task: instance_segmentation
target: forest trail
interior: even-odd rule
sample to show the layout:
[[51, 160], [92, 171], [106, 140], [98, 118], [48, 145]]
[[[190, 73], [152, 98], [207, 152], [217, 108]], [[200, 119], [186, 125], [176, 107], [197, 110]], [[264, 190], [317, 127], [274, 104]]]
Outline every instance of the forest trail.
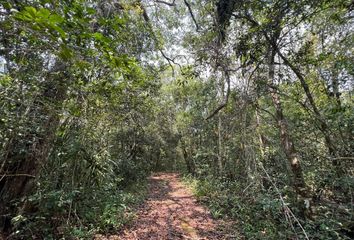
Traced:
[[98, 236], [95, 238], [98, 240], [162, 240], [185, 239], [197, 240], [236, 239], [235, 237], [227, 236], [222, 235], [217, 221], [212, 219], [208, 211], [203, 207], [199, 205], [189, 189], [188, 189], [180, 182], [178, 174], [172, 173], [159, 173], [150, 177], [149, 182], [149, 195], [147, 200], [139, 211], [135, 222], [123, 229], [119, 235], [109, 236], [110, 237]]

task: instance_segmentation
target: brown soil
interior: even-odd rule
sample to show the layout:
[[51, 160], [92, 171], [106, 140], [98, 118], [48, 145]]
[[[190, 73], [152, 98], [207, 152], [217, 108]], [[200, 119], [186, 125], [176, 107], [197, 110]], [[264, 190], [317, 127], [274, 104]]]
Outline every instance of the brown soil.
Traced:
[[149, 182], [149, 195], [147, 201], [138, 212], [136, 221], [122, 230], [120, 234], [112, 236], [96, 236], [96, 240], [114, 240], [118, 239], [125, 240], [154, 240], [191, 239], [196, 240], [239, 239], [233, 236], [222, 234], [219, 222], [212, 219], [208, 211], [197, 203], [190, 190], [183, 186], [179, 179], [177, 174], [171, 173], [161, 173], [151, 176]]

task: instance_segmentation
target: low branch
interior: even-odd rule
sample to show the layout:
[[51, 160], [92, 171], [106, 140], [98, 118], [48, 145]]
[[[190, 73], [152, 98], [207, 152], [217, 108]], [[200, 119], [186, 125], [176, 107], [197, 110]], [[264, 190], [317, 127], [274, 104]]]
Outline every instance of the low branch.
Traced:
[[19, 173], [17, 174], [4, 174], [0, 175], [0, 181], [4, 179], [6, 177], [23, 177], [36, 178], [36, 176], [29, 174], [23, 173]]
[[354, 157], [337, 157], [333, 158], [331, 158], [329, 159], [336, 160], [354, 160]]
[[228, 98], [225, 98], [224, 102], [220, 105], [219, 106], [219, 107], [214, 110], [205, 120], [208, 120], [215, 116], [216, 114], [226, 106], [228, 102]]
[[[287, 220], [289, 220], [288, 216], [293, 218], [298, 225], [302, 231], [304, 235], [305, 239], [309, 240], [309, 238], [304, 228], [299, 220], [288, 206], [288, 204], [286, 203], [280, 190], [277, 186], [264, 167], [262, 163], [261, 161], [259, 165], [264, 172], [266, 174], [267, 178], [273, 186], [279, 196], [280, 201], [281, 201], [285, 216]], [[296, 233], [291, 221], [289, 221], [294, 232]]]
[[1, 176], [0, 174], [1, 178], [2, 179], [5, 177], [26, 177], [35, 178], [36, 176], [28, 174], [2, 174]]
[[256, 102], [253, 104], [256, 109], [263, 111], [270, 115], [273, 119], [274, 121], [278, 121], [277, 120], [274, 114], [268, 110], [260, 107], [258, 103]]
[[227, 90], [226, 95], [223, 102], [204, 120], [208, 120], [215, 116], [216, 114], [226, 106], [227, 106], [229, 100], [230, 90], [230, 77], [228, 72], [226, 71], [225, 71], [227, 86]]

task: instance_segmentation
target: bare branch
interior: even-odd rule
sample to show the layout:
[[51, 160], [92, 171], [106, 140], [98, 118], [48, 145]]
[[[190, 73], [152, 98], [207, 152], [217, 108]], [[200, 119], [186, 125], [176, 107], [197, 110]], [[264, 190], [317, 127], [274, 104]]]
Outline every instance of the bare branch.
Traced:
[[160, 0], [155, 0], [156, 3], [160, 3], [173, 7], [171, 6], [176, 6], [175, 1], [176, 0], [172, 0], [174, 1], [171, 3], [166, 1]]
[[24, 177], [35, 178], [36, 176], [28, 174], [24, 174], [18, 173], [20, 174], [4, 174], [0, 175], [1, 176], [0, 180], [1, 180], [6, 177]]
[[225, 71], [226, 80], [227, 84], [227, 90], [226, 95], [223, 102], [204, 120], [208, 120], [215, 116], [216, 114], [226, 106], [227, 106], [229, 98], [230, 92], [230, 77], [228, 71]]
[[[287, 203], [286, 203], [280, 190], [275, 183], [266, 170], [263, 165], [261, 161], [260, 164], [260, 166], [265, 173], [268, 179], [273, 186], [279, 196], [279, 198], [282, 204], [284, 211], [284, 213], [289, 215], [289, 217], [292, 217], [298, 225], [302, 231], [304, 235], [305, 239], [309, 240], [309, 238], [305, 230], [302, 225], [298, 219], [294, 214], [290, 208], [289, 208]], [[292, 225], [291, 221], [290, 224]], [[286, 217], [288, 220], [287, 216]], [[292, 227], [294, 230], [293, 226]]]
[[253, 105], [254, 105], [256, 109], [263, 111], [270, 115], [272, 118], [272, 119], [276, 121], [276, 119], [275, 115], [268, 110], [261, 107], [260, 106], [256, 101]]
[[196, 31], [198, 32], [199, 30], [199, 26], [194, 15], [191, 7], [187, 0], [184, 0], [184, 2], [188, 9], [191, 16], [196, 27]]
[[17, 177], [22, 176], [26, 177], [35, 178], [35, 176], [34, 175], [26, 174], [8, 174], [1, 176], [4, 177]]
[[175, 61], [167, 56], [162, 49], [159, 49], [159, 50], [161, 54], [167, 61], [172, 70], [172, 74], [174, 75], [174, 68], [172, 64], [173, 62], [175, 65]]

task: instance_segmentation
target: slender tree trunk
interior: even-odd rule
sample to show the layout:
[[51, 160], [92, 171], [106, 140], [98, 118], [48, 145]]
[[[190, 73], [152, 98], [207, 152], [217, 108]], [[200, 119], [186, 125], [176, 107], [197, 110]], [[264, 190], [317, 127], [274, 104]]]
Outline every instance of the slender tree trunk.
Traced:
[[280, 57], [284, 62], [295, 74], [299, 80], [307, 98], [313, 112], [318, 122], [318, 127], [321, 132], [322, 132], [329, 154], [331, 157], [333, 166], [339, 167], [339, 163], [337, 159], [338, 155], [338, 151], [332, 139], [330, 129], [327, 123], [317, 107], [316, 103], [310, 90], [309, 86], [306, 81], [299, 68], [298, 68], [293, 64], [284, 56], [276, 45], [277, 44], [273, 44], [273, 48]]
[[[217, 162], [218, 172], [219, 176], [222, 176], [223, 170], [223, 160], [224, 162], [223, 155], [223, 148], [222, 123], [222, 119], [221, 114], [219, 111], [218, 118], [218, 125], [217, 129], [218, 141], [218, 147]], [[224, 81], [221, 81], [220, 86], [220, 93], [221, 99], [225, 99], [225, 85]], [[227, 73], [225, 73], [225, 78], [228, 78]]]
[[260, 151], [262, 159], [266, 158], [265, 157], [265, 143], [264, 143], [262, 135], [259, 129], [260, 125], [260, 119], [258, 110], [257, 108], [255, 112], [256, 120], [256, 130], [258, 135], [260, 147]]
[[[295, 189], [298, 194], [304, 197], [306, 196], [306, 190], [307, 188], [304, 180], [303, 175], [302, 169], [300, 163], [300, 158], [298, 155], [288, 129], [288, 125], [284, 115], [279, 95], [273, 87], [269, 87], [269, 92], [270, 92], [274, 108], [275, 108], [275, 114], [280, 134], [281, 145], [289, 163], [293, 176], [293, 185]], [[268, 66], [268, 71], [269, 85], [271, 86], [274, 80], [274, 76], [275, 64], [274, 66], [275, 51], [271, 48], [269, 53]]]
[[333, 96], [336, 100], [338, 106], [341, 107], [340, 94], [341, 96], [339, 89], [339, 82], [338, 80], [339, 76], [338, 71], [335, 70], [334, 73], [331, 74], [332, 84]]
[[195, 175], [195, 166], [193, 161], [190, 157], [188, 153], [187, 148], [184, 142], [183, 141], [182, 139], [181, 141], [181, 145], [183, 156], [187, 169], [188, 173], [192, 173], [190, 174]]
[[219, 113], [218, 118], [218, 151], [217, 160], [219, 176], [221, 176], [223, 171], [223, 154], [222, 137], [222, 133], [221, 135], [222, 127], [222, 119]]

